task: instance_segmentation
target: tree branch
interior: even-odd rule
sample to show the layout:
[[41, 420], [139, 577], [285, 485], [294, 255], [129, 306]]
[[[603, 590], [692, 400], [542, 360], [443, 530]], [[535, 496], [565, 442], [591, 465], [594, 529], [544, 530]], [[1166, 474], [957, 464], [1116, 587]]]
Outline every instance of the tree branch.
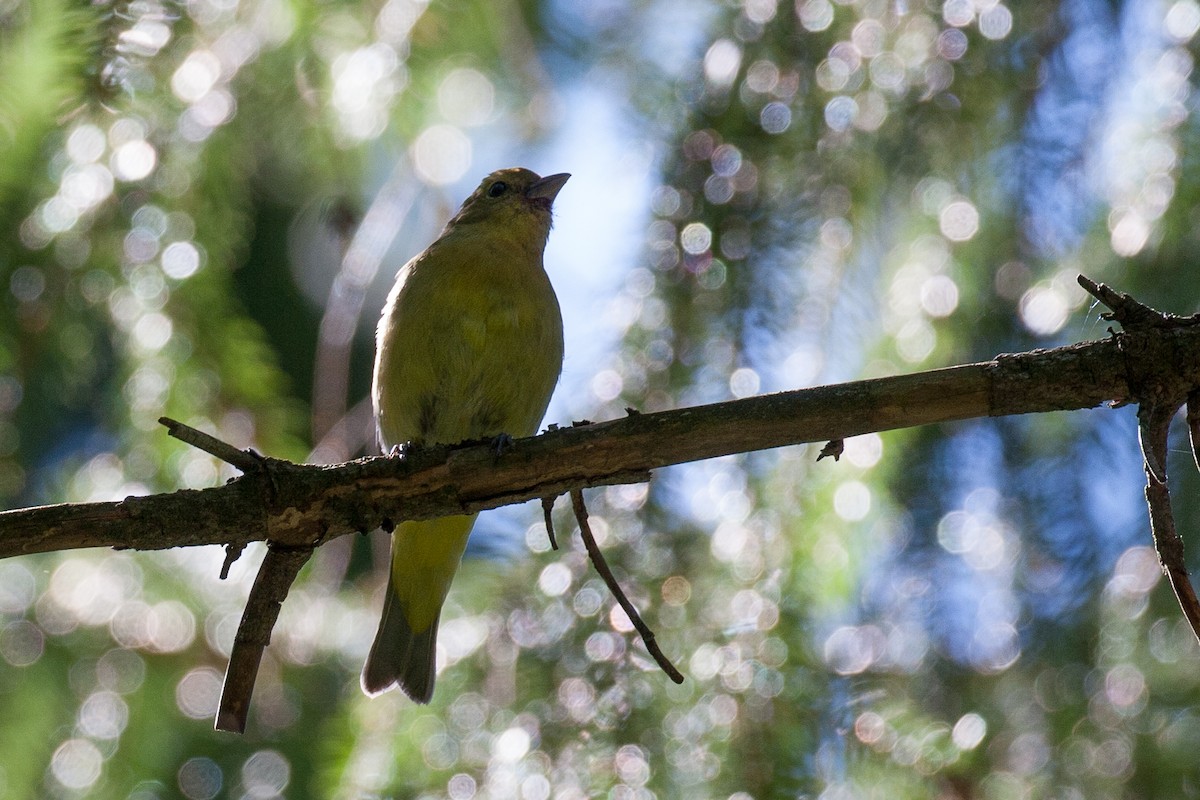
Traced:
[[1128, 295], [1092, 281], [1081, 275], [1077, 281], [1091, 294], [1111, 309], [1103, 318], [1118, 321], [1126, 331], [1116, 339], [1126, 360], [1130, 396], [1138, 403], [1138, 439], [1147, 480], [1145, 490], [1152, 540], [1163, 573], [1195, 637], [1200, 641], [1200, 603], [1186, 569], [1183, 541], [1177, 530], [1170, 501], [1167, 470], [1168, 438], [1171, 421], [1181, 407], [1187, 404], [1187, 418], [1194, 456], [1200, 466], [1196, 446], [1200, 412], [1194, 405], [1200, 394], [1193, 373], [1179, 370], [1154, 346], [1163, 344], [1151, 338], [1154, 333], [1193, 327], [1200, 321], [1200, 315], [1181, 317], [1162, 313], [1145, 305]]
[[731, 454], [811, 442], [825, 442], [871, 432], [975, 418], [1094, 407], [1105, 402], [1135, 401], [1146, 363], [1184, 385], [1200, 388], [1200, 322], [1174, 317], [1178, 324], [1125, 331], [1105, 340], [997, 357], [990, 361], [913, 374], [832, 385], [562, 428], [517, 441], [498, 459], [489, 442], [408, 450], [402, 457], [380, 456], [331, 466], [301, 465], [257, 455], [263, 468], [211, 489], [181, 491], [113, 502], [47, 506], [0, 512], [0, 557], [86, 547], [152, 549], [209, 544], [235, 545], [262, 539], [286, 546], [317, 546], [333, 538], [407, 520], [473, 512], [593, 486], [645, 481], [655, 468]]
[[219, 708], [214, 727], [219, 730], [241, 733], [245, 730], [250, 701], [263, 652], [268, 644], [283, 603], [296, 577], [313, 552], [312, 548], [290, 548], [271, 546], [268, 550], [249, 595], [235, 639], [227, 669]]
[[581, 537], [593, 565], [628, 618], [641, 637], [648, 651], [655, 661], [674, 683], [679, 684], [683, 683], [684, 677], [662, 651], [657, 642], [655, 634], [642, 619], [636, 608], [625, 593], [614, 575], [596, 541], [588, 523], [588, 514], [581, 490], [572, 490], [570, 494], [574, 511], [580, 530]]
[[1126, 328], [1106, 340], [998, 357], [990, 361], [909, 375], [853, 382], [651, 414], [630, 413], [626, 418], [598, 424], [584, 422], [514, 442], [499, 455], [492, 441], [406, 450], [401, 455], [370, 458], [331, 466], [299, 465], [241, 450], [177, 422], [163, 419], [171, 434], [234, 465], [245, 473], [223, 486], [100, 503], [67, 504], [0, 512], [0, 557], [91, 546], [148, 549], [219, 543], [228, 549], [222, 577], [247, 541], [266, 540], [269, 545], [235, 639], [216, 725], [223, 730], [243, 731], [258, 667], [287, 591], [314, 548], [337, 536], [380, 528], [391, 531], [397, 522], [472, 512], [537, 498], [541, 500], [551, 544], [555, 544], [550, 512], [555, 496], [570, 492], [589, 554], [656, 659], [676, 682], [682, 680], [613, 578], [587, 528], [581, 488], [649, 480], [651, 469], [730, 454], [819, 441], [829, 442], [821, 456], [840, 454], [841, 439], [865, 433], [974, 418], [1094, 407], [1102, 402], [1139, 404], [1139, 434], [1147, 475], [1146, 494], [1155, 549], [1185, 616], [1200, 639], [1200, 605], [1184, 567], [1183, 544], [1174, 523], [1166, 481], [1167, 432], [1174, 412], [1186, 402], [1194, 453], [1200, 427], [1200, 318], [1164, 314], [1080, 275], [1081, 285], [1113, 310], [1103, 315]]

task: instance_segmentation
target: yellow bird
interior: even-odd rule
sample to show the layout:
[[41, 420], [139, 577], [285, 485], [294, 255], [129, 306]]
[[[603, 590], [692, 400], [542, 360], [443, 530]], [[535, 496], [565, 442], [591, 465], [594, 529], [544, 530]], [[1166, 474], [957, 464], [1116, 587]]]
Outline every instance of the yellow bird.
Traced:
[[[385, 451], [402, 443], [445, 444], [506, 434], [518, 437], [536, 433], [560, 374], [563, 356], [563, 327], [557, 299], [543, 267], [543, 253], [551, 227], [553, 200], [570, 176], [560, 173], [543, 178], [526, 169], [514, 168], [492, 172], [463, 204], [435, 242], [401, 268], [378, 327], [372, 395], [379, 439]], [[428, 703], [434, 689], [436, 640], [440, 611], [463, 554], [475, 514], [400, 524], [393, 533], [391, 567], [382, 619], [361, 676], [362, 690], [373, 696], [397, 685], [417, 703]]]

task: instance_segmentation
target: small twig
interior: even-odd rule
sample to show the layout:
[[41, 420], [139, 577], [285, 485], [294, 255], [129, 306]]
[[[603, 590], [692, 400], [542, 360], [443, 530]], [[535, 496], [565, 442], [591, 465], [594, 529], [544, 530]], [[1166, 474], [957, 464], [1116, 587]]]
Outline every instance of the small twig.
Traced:
[[225, 546], [226, 555], [219, 574], [220, 580], [226, 580], [232, 566], [240, 557], [244, 551], [245, 547], [245, 543], [232, 543]]
[[313, 548], [293, 548], [270, 545], [247, 601], [232, 648], [215, 725], [217, 730], [241, 733], [245, 731], [250, 702], [263, 652], [270, 641], [273, 628], [278, 618], [281, 606], [300, 570], [312, 554]]
[[1196, 638], [1200, 643], [1200, 604], [1186, 570], [1183, 543], [1174, 522], [1165, 470], [1154, 471], [1152, 461], [1165, 466], [1167, 450], [1169, 425], [1176, 409], [1164, 406], [1154, 407], [1143, 404], [1139, 409], [1139, 439], [1148, 457], [1144, 465], [1147, 478], [1145, 493], [1148, 505], [1152, 537], [1161, 567]]
[[831, 457], [836, 461], [840, 461], [840, 457], [844, 451], [844, 439], [835, 439], [827, 442], [820, 451], [816, 460], [819, 461], [827, 457]]
[[638, 632], [653, 658], [674, 683], [681, 684], [685, 678], [662, 652], [658, 645], [653, 631], [644, 623], [633, 604], [624, 593], [604, 558], [587, 522], [588, 514], [583, 498], [581, 489], [570, 491], [573, 508], [579, 525], [582, 538], [592, 563]]
[[544, 517], [544, 522], [548, 537], [552, 550], [558, 551], [558, 546], [555, 533], [552, 516], [552, 509], [557, 496], [551, 496], [540, 499]]
[[240, 450], [210, 435], [168, 417], [161, 417], [158, 421], [168, 429], [169, 435], [203, 451], [233, 466], [243, 473], [252, 473], [263, 469], [263, 457], [251, 451]]
[[1172, 328], [1195, 324], [1200, 315], [1180, 316], [1159, 311], [1135, 299], [1128, 294], [1114, 290], [1105, 284], [1096, 282], [1083, 275], [1077, 275], [1077, 282], [1090, 294], [1111, 310], [1100, 315], [1104, 319], [1118, 322], [1128, 330], [1131, 326], [1162, 327]]
[[1166, 461], [1167, 443], [1167, 430], [1174, 411], [1165, 415], [1157, 413], [1154, 404], [1143, 401], [1138, 410], [1139, 425], [1138, 430], [1139, 445], [1144, 459], [1144, 468], [1149, 479], [1163, 486], [1167, 483]]
[[1189, 393], [1186, 406], [1186, 420], [1189, 432], [1189, 438], [1194, 462], [1200, 471], [1200, 390]]

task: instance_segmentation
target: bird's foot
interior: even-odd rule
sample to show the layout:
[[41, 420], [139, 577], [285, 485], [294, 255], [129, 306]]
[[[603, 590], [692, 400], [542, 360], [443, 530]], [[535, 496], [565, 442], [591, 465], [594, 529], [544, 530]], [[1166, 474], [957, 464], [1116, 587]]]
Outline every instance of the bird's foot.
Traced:
[[512, 449], [514, 444], [514, 440], [512, 436], [506, 433], [500, 433], [492, 439], [491, 445], [496, 458], [500, 457], [507, 451]]
[[404, 458], [423, 447], [423, 441], [419, 439], [415, 439], [401, 443], [392, 445], [388, 450], [386, 455], [391, 458]]

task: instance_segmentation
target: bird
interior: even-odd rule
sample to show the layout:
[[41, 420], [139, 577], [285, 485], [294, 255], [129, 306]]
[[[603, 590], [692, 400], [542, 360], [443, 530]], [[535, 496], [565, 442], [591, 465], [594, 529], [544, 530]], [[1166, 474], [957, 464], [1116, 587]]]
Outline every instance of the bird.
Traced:
[[[544, 268], [543, 255], [552, 224], [552, 203], [570, 176], [567, 172], [542, 177], [526, 168], [509, 168], [490, 173], [467, 199], [431, 245], [404, 265], [386, 302], [377, 330], [372, 397], [378, 440], [384, 452], [398, 453], [403, 445], [455, 444], [467, 440], [490, 439], [500, 443], [536, 433], [560, 376], [563, 359], [563, 322], [557, 298]], [[436, 676], [436, 639], [441, 611], [477, 515], [454, 515], [431, 520], [401, 522], [393, 531], [387, 589], [378, 629], [361, 674], [361, 688], [370, 697], [398, 686], [412, 700], [423, 705], [431, 700]]]

